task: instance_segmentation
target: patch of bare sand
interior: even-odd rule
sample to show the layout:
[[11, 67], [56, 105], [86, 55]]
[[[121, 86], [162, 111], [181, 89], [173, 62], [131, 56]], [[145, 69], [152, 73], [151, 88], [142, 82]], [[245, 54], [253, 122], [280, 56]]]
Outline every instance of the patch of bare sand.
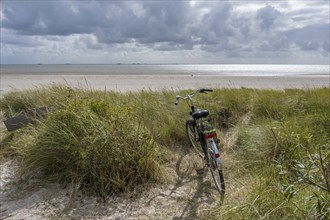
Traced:
[[203, 87], [218, 88], [239, 88], [243, 87], [261, 89], [274, 89], [297, 88], [308, 88], [329, 87], [330, 78], [322, 76], [262, 76], [242, 76], [194, 75], [182, 75], [178, 74], [174, 75], [91, 75], [54, 75], [12, 74], [2, 74], [0, 84], [2, 94], [12, 91], [19, 90], [28, 89], [60, 83], [68, 86], [100, 90], [108, 90], [120, 92], [133, 91], [139, 91], [144, 89], [159, 90], [195, 89]]
[[89, 197], [78, 194], [75, 197], [71, 197], [72, 193], [71, 187], [64, 188], [59, 184], [51, 183], [35, 178], [25, 180], [18, 177], [17, 173], [19, 166], [18, 162], [14, 160], [5, 160], [1, 161], [0, 170], [1, 174], [0, 185], [0, 219], [47, 219], [51, 218], [74, 219], [195, 219], [203, 209], [208, 209], [219, 201], [220, 195], [216, 190], [210, 176], [209, 172], [203, 175], [197, 175], [195, 169], [199, 166], [196, 162], [195, 154], [181, 150], [176, 155], [172, 163], [166, 169], [168, 183], [151, 186], [144, 193], [124, 194], [109, 197], [106, 201], [102, 201], [94, 197]]

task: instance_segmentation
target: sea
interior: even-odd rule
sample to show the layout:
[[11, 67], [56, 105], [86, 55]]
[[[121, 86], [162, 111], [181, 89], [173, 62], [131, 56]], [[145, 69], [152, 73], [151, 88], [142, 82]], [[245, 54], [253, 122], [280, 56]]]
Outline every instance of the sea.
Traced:
[[177, 74], [186, 75], [208, 75], [231, 76], [307, 76], [330, 77], [330, 65], [270, 65], [252, 64], [248, 65], [244, 64], [240, 65], [228, 64], [166, 64], [108, 64], [106, 65], [92, 64], [21, 64], [17, 65], [11, 64], [1, 64], [0, 66], [1, 74], [17, 74], [36, 75], [41, 74], [45, 75], [49, 74], [62, 75], [173, 75]]

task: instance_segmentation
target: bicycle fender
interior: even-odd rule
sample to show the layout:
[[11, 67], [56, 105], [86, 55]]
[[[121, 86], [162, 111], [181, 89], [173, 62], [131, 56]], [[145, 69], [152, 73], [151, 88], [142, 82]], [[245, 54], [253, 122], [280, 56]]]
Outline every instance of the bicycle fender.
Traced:
[[215, 156], [215, 158], [217, 165], [218, 170], [221, 170], [222, 168], [222, 162], [220, 156], [220, 154], [218, 150], [217, 146], [213, 138], [211, 138], [210, 137], [209, 142], [212, 148], [212, 150]]

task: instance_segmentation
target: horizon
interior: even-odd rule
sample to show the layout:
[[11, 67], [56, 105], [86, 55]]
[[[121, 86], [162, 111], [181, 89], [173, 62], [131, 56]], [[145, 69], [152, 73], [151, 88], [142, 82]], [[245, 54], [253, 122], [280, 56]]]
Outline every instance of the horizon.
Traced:
[[117, 66], [124, 65], [138, 65], [165, 65], [197, 65], [228, 65], [255, 65], [255, 66], [262, 65], [271, 65], [278, 66], [276, 65], [291, 66], [314, 66], [312, 65], [319, 66], [330, 66], [329, 64], [307, 64], [299, 63], [301, 64], [283, 63], [0, 63], [0, 67], [2, 65], [110, 65]]

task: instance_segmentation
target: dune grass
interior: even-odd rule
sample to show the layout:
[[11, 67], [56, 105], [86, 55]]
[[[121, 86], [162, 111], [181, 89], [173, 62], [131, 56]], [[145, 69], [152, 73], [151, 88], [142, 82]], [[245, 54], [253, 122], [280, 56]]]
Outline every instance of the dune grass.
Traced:
[[260, 91], [251, 91], [247, 97], [251, 104], [245, 104], [245, 109], [249, 109], [250, 119], [248, 123], [239, 125], [239, 136], [232, 156], [237, 159], [244, 170], [239, 178], [248, 186], [248, 196], [233, 198], [222, 206], [209, 210], [206, 218], [224, 219], [329, 219], [330, 207], [329, 187], [330, 175], [330, 111], [330, 89], [323, 89], [308, 90]]
[[[39, 170], [45, 175], [60, 181], [65, 180], [74, 182], [98, 195], [106, 195], [120, 191], [130, 191], [138, 185], [150, 182], [161, 182], [163, 175], [162, 166], [166, 166], [166, 154], [171, 154], [171, 150], [180, 144], [189, 147], [183, 124], [188, 116], [188, 106], [182, 104], [174, 106], [175, 95], [188, 93], [190, 91], [144, 91], [132, 93], [121, 93], [75, 89], [57, 85], [56, 86], [6, 94], [1, 100], [1, 112], [4, 117], [9, 117], [31, 108], [46, 106], [51, 110], [48, 117], [37, 122], [33, 126], [17, 130], [12, 134], [2, 131], [2, 135], [6, 142], [0, 151], [3, 156], [13, 155], [22, 159], [25, 174]], [[328, 219], [330, 210], [329, 186], [330, 172], [330, 92], [329, 88], [324, 88], [305, 90], [294, 89], [280, 90], [258, 90], [242, 88], [215, 90], [212, 94], [196, 96], [197, 105], [214, 113], [215, 123], [224, 132], [238, 131], [237, 140], [230, 148], [226, 148], [224, 165], [228, 186], [241, 182], [246, 192], [239, 194], [231, 193], [229, 187], [224, 204], [212, 208], [200, 216], [208, 219]]]

